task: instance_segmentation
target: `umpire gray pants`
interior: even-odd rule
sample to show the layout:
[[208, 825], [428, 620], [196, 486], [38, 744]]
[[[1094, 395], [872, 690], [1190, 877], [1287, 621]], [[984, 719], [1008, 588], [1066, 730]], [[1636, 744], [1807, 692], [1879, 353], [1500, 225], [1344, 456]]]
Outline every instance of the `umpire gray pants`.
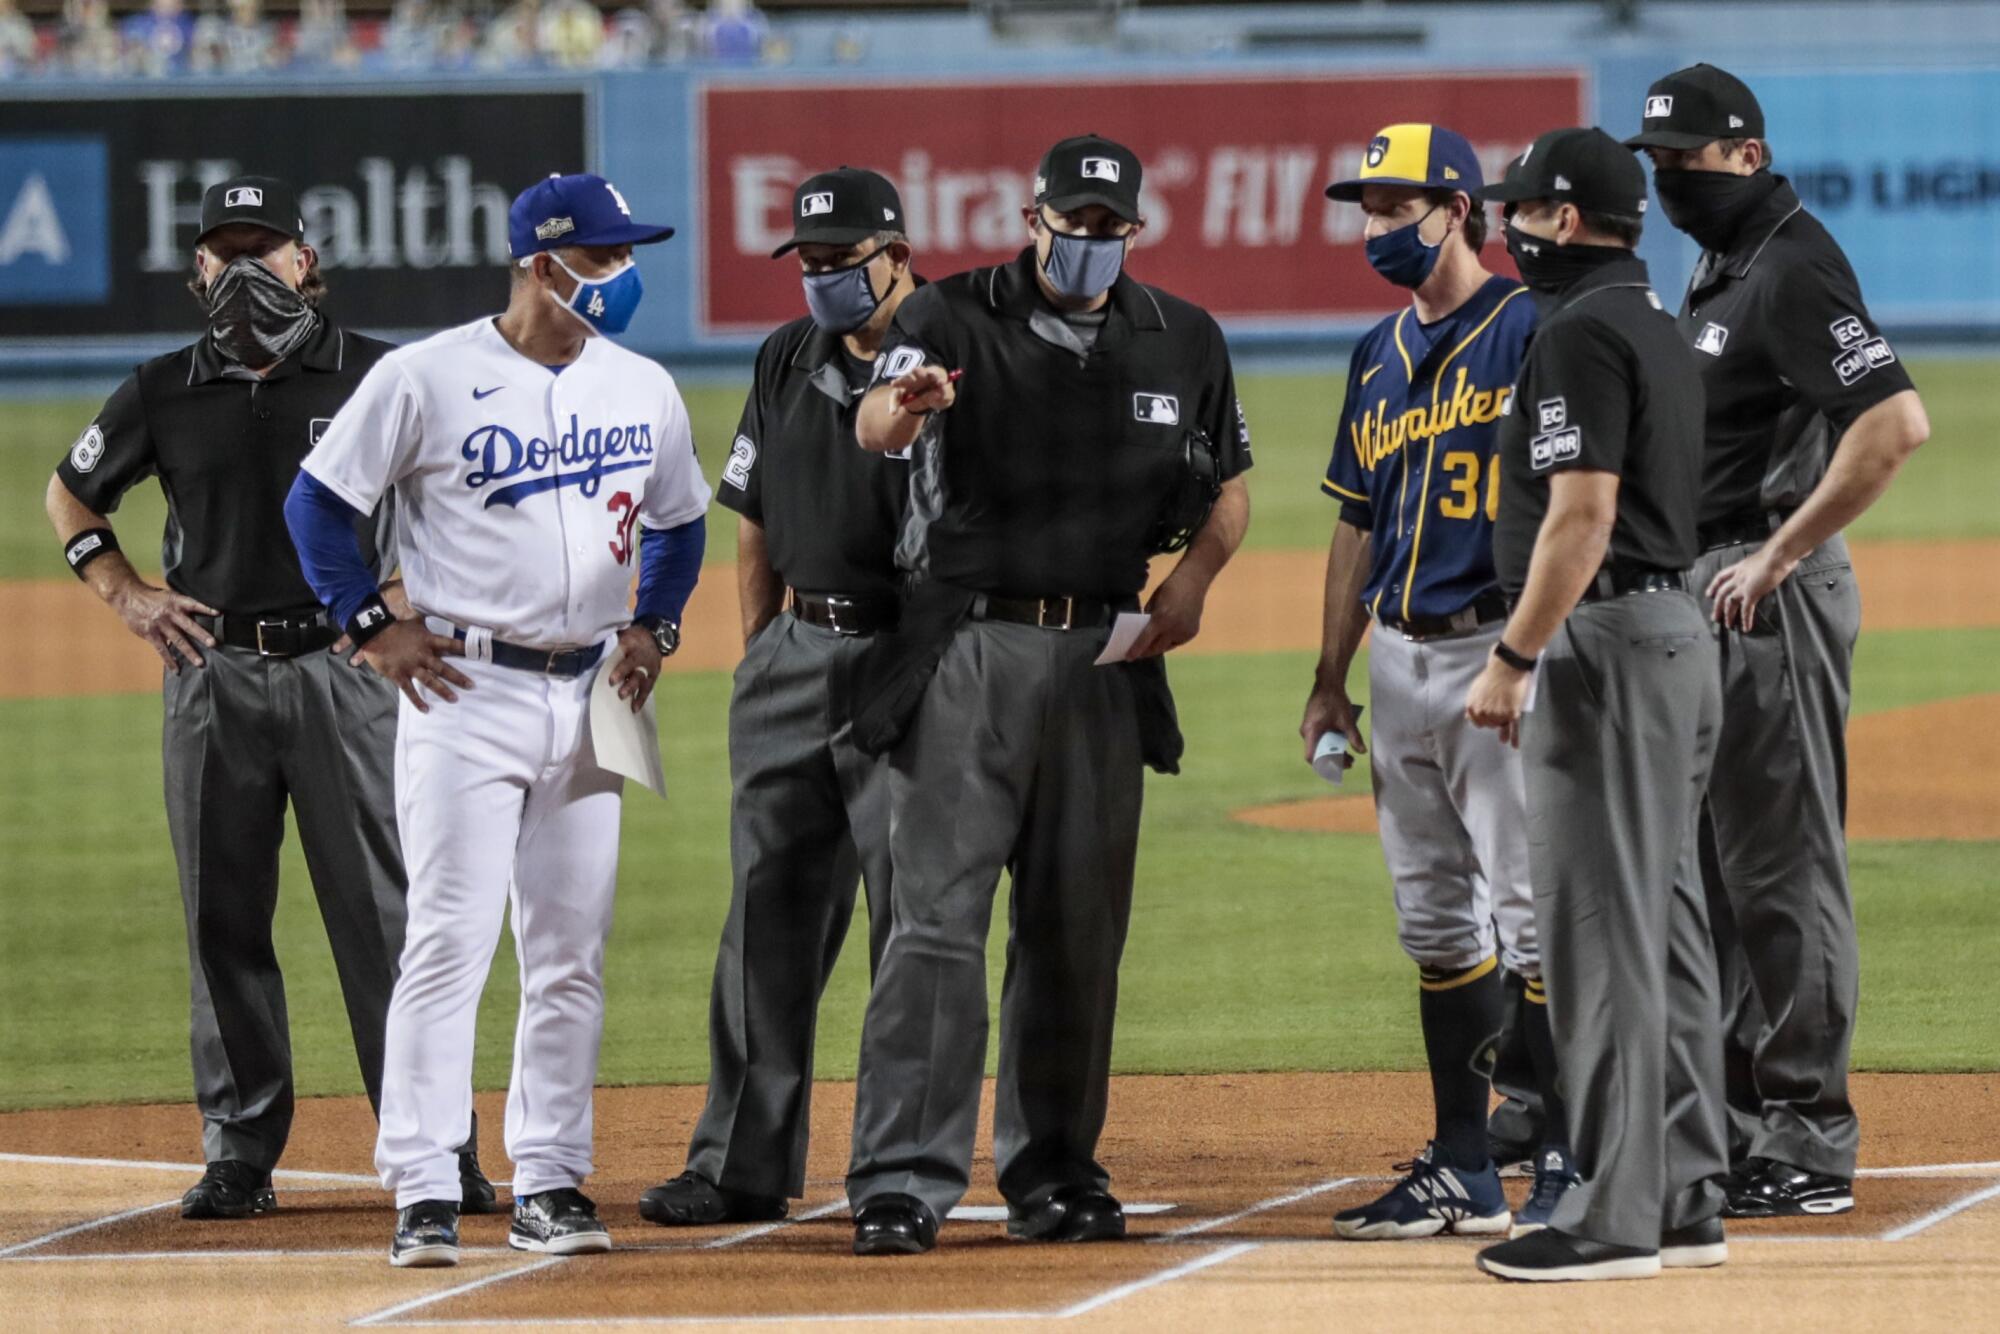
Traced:
[[[1859, 992], [1858, 947], [1845, 844], [1846, 765], [1845, 734], [1851, 695], [1851, 665], [1860, 626], [1859, 594], [1844, 539], [1838, 535], [1817, 549], [1758, 607], [1755, 630], [1720, 632], [1724, 725], [1708, 790], [1707, 816], [1712, 837], [1708, 890], [1723, 978], [1732, 1137], [1746, 1153], [1849, 1178], [1856, 1165], [1859, 1126], [1848, 1092], [1848, 1065]], [[1741, 544], [1703, 554], [1689, 577], [1700, 591], [1719, 570], [1752, 554], [1756, 546]]]
[[1696, 824], [1722, 720], [1714, 641], [1695, 598], [1675, 591], [1614, 598], [1577, 607], [1543, 655], [1534, 705], [1522, 728], [1532, 874], [1551, 1022], [1580, 1186], [1566, 1194], [1551, 1221], [1555, 1228], [1601, 1242], [1656, 1250], [1663, 1230], [1684, 1227], [1718, 1214], [1723, 1198], [1713, 1179], [1727, 1169], [1716, 975], [1697, 863]]
[[192, 1059], [206, 1161], [239, 1160], [268, 1171], [278, 1162], [290, 1131], [294, 1099], [286, 999], [271, 935], [288, 799], [333, 953], [363, 1080], [372, 1104], [379, 1104], [386, 1013], [404, 933], [406, 884], [394, 816], [393, 759], [398, 693], [392, 685], [326, 650], [284, 659], [220, 645], [206, 652], [206, 665], [165, 674], [163, 752], [166, 807], [184, 902], [190, 966]]
[[868, 641], [806, 624], [787, 612], [753, 636], [735, 673], [730, 715], [732, 895], [715, 966], [710, 1009], [711, 1072], [707, 1099], [690, 1147], [688, 1168], [733, 1191], [799, 1197], [804, 1188], [818, 1003], [851, 923], [858, 878], [867, 884], [872, 972], [891, 923], [887, 762], [858, 752], [829, 719], [829, 679], [849, 667]]
[[1032, 1204], [1064, 1186], [1104, 1189], [1110, 1178], [1094, 1157], [1106, 1110], [1119, 966], [1131, 908], [1143, 779], [1135, 697], [1124, 669], [1093, 666], [1103, 635], [975, 621], [960, 628], [948, 646], [909, 731], [890, 758], [891, 846], [896, 878], [889, 931], [871, 995], [863, 1034], [848, 1198], [857, 1210], [886, 1193], [914, 1195], [942, 1222], [968, 1185], [988, 1031], [986, 944], [999, 873], [1011, 869], [1010, 933], [1003, 996], [994, 1148], [1001, 1192], [1013, 1204]]

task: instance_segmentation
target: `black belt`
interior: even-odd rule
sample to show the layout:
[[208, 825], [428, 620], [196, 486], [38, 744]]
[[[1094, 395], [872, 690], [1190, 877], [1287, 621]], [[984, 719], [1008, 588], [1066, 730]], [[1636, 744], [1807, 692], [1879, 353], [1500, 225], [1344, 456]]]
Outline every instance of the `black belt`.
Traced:
[[793, 588], [790, 593], [792, 615], [806, 623], [845, 636], [858, 636], [894, 629], [900, 621], [900, 600], [893, 596], [803, 593]]
[[975, 599], [971, 614], [973, 619], [1026, 624], [1046, 629], [1063, 630], [1099, 628], [1110, 625], [1118, 610], [1112, 603], [1097, 599], [1066, 597], [1044, 598], [1013, 598], [981, 594]]
[[1726, 517], [1698, 528], [1698, 543], [1704, 553], [1741, 545], [1761, 545], [1795, 511], [1750, 511]]
[[1504, 595], [1497, 590], [1490, 590], [1476, 597], [1473, 602], [1448, 616], [1403, 618], [1390, 614], [1379, 615], [1378, 619], [1383, 626], [1412, 641], [1418, 641], [1463, 635], [1505, 618], [1509, 609]]
[[1579, 599], [1579, 605], [1632, 595], [1668, 591], [1687, 591], [1686, 572], [1632, 568], [1606, 568], [1600, 572]]
[[313, 609], [255, 615], [226, 613], [219, 616], [193, 614], [192, 619], [224, 645], [252, 650], [265, 657], [296, 657], [328, 648], [341, 637], [342, 630], [329, 624], [324, 610]]
[[[496, 665], [561, 678], [574, 678], [592, 669], [603, 656], [604, 646], [601, 642], [587, 647], [556, 650], [539, 649], [514, 644], [494, 638], [489, 641], [488, 659]], [[452, 634], [455, 639], [465, 641], [467, 636], [465, 629], [455, 627]]]

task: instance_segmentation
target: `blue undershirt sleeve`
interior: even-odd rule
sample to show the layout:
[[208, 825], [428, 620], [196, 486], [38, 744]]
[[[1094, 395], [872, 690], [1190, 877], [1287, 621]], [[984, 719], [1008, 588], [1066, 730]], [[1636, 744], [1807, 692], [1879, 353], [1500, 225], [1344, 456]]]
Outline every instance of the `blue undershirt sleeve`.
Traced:
[[660, 616], [678, 626], [700, 573], [705, 547], [705, 516], [697, 516], [691, 521], [663, 531], [641, 527], [640, 572], [634, 617]]
[[378, 584], [362, 553], [355, 525], [365, 518], [358, 510], [307, 472], [298, 473], [284, 504], [284, 515], [306, 580], [337, 626], [346, 626], [369, 597], [378, 593]]

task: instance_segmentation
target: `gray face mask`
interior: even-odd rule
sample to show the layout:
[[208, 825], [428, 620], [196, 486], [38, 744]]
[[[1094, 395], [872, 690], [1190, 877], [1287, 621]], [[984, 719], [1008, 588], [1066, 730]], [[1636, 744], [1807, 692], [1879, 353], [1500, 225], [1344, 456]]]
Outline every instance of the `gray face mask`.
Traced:
[[253, 369], [274, 365], [299, 348], [312, 335], [318, 319], [311, 306], [257, 257], [245, 255], [233, 260], [208, 284], [209, 333], [219, 351], [230, 360]]
[[842, 268], [803, 276], [804, 293], [810, 314], [816, 325], [828, 333], [844, 335], [861, 328], [871, 320], [888, 293], [877, 297], [867, 268], [883, 249], [879, 248], [856, 262]]
[[1065, 296], [1081, 300], [1092, 300], [1109, 289], [1121, 273], [1126, 239], [1077, 236], [1051, 230], [1052, 246], [1043, 271], [1051, 285]]

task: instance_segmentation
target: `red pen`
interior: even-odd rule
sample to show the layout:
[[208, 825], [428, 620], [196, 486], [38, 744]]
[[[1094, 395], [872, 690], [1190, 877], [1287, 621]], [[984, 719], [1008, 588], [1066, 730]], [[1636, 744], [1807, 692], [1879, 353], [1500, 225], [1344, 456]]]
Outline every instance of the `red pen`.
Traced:
[[[929, 390], [903, 394], [899, 399], [897, 407], [906, 407], [924, 392], [929, 392]], [[948, 373], [946, 384], [953, 384], [959, 381], [964, 375], [963, 369], [955, 369]]]

